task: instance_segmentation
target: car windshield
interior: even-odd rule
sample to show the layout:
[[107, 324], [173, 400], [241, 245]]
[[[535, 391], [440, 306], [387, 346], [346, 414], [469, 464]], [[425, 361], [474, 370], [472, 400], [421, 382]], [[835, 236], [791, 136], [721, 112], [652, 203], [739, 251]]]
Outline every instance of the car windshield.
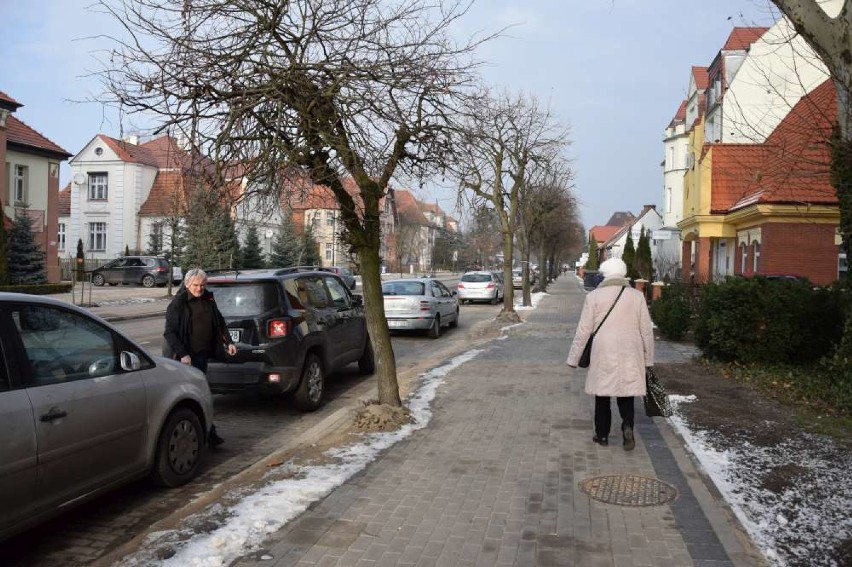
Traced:
[[395, 295], [418, 296], [425, 295], [425, 288], [423, 283], [419, 282], [394, 282], [383, 284], [382, 289], [383, 295]]
[[227, 284], [208, 283], [208, 289], [213, 292], [218, 307], [224, 317], [252, 317], [266, 312], [276, 307], [279, 303], [276, 285], [272, 282], [256, 282], [258, 283]]
[[484, 274], [470, 273], [463, 275], [460, 281], [465, 282], [472, 283], [476, 283], [491, 282], [493, 277], [489, 274]]

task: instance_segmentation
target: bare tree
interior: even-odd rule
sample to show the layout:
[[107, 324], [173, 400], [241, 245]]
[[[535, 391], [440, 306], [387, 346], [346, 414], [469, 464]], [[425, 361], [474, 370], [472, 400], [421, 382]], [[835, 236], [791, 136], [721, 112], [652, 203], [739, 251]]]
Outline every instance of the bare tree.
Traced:
[[[288, 2], [265, 0], [101, 0], [101, 5], [123, 25], [130, 39], [118, 41], [105, 66], [106, 89], [126, 111], [155, 114], [164, 129], [178, 129], [219, 164], [244, 164], [251, 186], [261, 191], [280, 190], [287, 175], [295, 170], [330, 188], [337, 200], [348, 245], [358, 258], [362, 274], [368, 328], [377, 360], [379, 403], [401, 406], [394, 357], [383, 309], [380, 275], [380, 201], [397, 172], [423, 175], [444, 157], [446, 115], [472, 77], [472, 52], [479, 41], [454, 42], [448, 28], [469, 9], [468, 0], [296, 0]], [[348, 193], [343, 185], [347, 177], [354, 181], [358, 194]]]
[[[549, 108], [542, 106], [535, 97], [521, 94], [516, 95], [505, 92], [487, 93], [473, 98], [457, 130], [457, 139], [454, 145], [455, 152], [454, 174], [458, 177], [461, 190], [467, 192], [475, 206], [488, 201], [499, 217], [504, 261], [504, 281], [512, 282], [513, 250], [522, 196], [530, 180], [530, 168], [536, 165], [540, 167], [556, 158], [567, 143], [567, 130], [557, 123]], [[500, 319], [515, 321], [519, 319], [514, 309], [513, 294], [506, 294]]]

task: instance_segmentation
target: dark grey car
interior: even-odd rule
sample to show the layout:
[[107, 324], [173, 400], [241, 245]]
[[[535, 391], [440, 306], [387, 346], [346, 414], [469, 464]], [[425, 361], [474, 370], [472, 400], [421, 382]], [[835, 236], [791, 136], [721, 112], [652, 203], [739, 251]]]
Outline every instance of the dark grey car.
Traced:
[[[169, 278], [169, 263], [166, 258], [153, 256], [124, 256], [115, 259], [100, 267], [93, 270], [91, 277], [92, 283], [97, 286], [125, 284], [142, 285], [149, 288], [158, 285], [167, 285]], [[171, 276], [174, 281], [180, 281], [180, 268], [176, 268]]]
[[213, 418], [212, 396], [202, 373], [178, 362], [149, 356], [143, 349], [102, 320], [77, 307], [51, 298], [0, 292], [0, 484], [0, 540], [119, 485], [149, 474], [158, 485], [177, 486], [190, 481], [198, 472], [208, 430]]
[[329, 272], [310, 268], [285, 268], [277, 270], [252, 270], [225, 275], [211, 275], [206, 286], [213, 294], [238, 350], [237, 354], [209, 364], [207, 378], [213, 393], [249, 391], [290, 394], [299, 409], [311, 411], [320, 407], [324, 396], [326, 375], [356, 361], [362, 374], [374, 373], [373, 350], [367, 331], [362, 299], [351, 292], [340, 277]]

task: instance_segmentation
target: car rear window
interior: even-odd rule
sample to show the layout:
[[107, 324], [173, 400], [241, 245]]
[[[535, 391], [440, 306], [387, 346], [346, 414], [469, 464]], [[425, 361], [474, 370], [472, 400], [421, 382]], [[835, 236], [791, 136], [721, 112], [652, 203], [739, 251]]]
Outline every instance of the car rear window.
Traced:
[[491, 282], [493, 277], [489, 274], [464, 274], [461, 279], [462, 282], [475, 283]]
[[382, 289], [383, 295], [394, 295], [417, 296], [425, 295], [425, 291], [424, 284], [419, 282], [393, 282], [383, 284]]
[[251, 317], [265, 313], [278, 307], [280, 302], [276, 282], [250, 282], [235, 284], [208, 283], [208, 288], [213, 292], [217, 305], [223, 316], [228, 317]]

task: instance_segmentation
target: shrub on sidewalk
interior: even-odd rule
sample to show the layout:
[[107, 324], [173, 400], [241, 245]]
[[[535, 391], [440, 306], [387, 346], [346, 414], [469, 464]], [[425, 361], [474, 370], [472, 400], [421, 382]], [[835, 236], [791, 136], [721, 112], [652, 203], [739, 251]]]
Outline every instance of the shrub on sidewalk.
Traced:
[[662, 335], [669, 339], [677, 341], [682, 340], [690, 330], [693, 313], [691, 308], [688, 289], [681, 284], [677, 283], [663, 287], [660, 297], [651, 304], [651, 317]]

